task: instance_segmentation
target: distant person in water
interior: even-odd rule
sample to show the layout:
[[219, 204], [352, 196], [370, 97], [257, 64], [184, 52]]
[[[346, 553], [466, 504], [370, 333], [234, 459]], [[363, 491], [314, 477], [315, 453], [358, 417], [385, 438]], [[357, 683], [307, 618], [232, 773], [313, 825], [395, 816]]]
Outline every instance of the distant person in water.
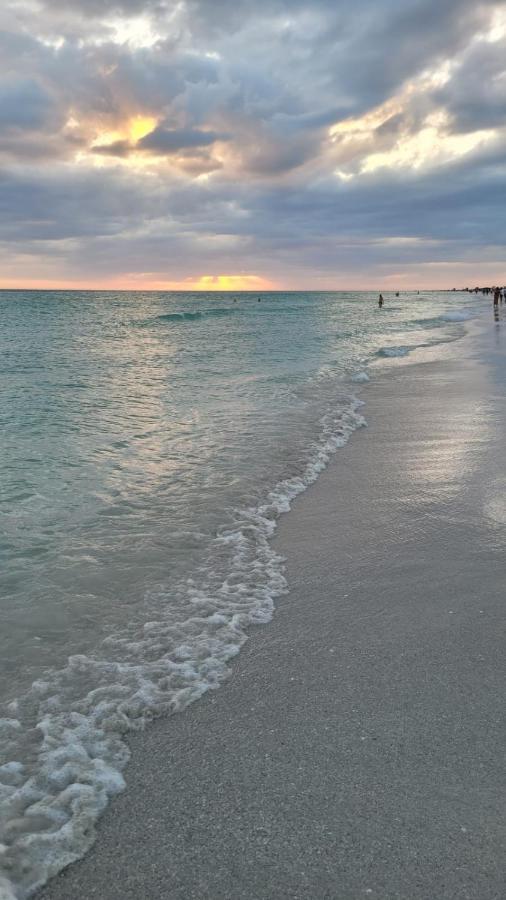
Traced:
[[494, 291], [494, 295], [493, 302], [494, 306], [497, 307], [499, 303], [500, 293], [499, 289], [497, 287]]
[[383, 307], [384, 301], [382, 294], [380, 294], [379, 297], [378, 305], [380, 309]]

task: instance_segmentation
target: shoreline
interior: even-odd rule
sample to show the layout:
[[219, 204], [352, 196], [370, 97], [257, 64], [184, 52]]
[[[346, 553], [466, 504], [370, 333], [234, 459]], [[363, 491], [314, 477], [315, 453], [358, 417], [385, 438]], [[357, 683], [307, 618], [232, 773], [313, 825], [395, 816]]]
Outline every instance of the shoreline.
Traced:
[[[462, 559], [462, 537], [455, 536], [450, 571], [432, 531], [429, 555], [458, 609], [441, 610], [441, 591], [420, 550], [425, 519], [448, 529], [446, 498], [455, 496], [458, 470], [437, 480], [432, 453], [434, 412], [442, 441], [453, 441], [452, 458], [468, 444], [471, 436], [449, 439], [442, 411], [449, 401], [480, 406], [486, 396], [487, 364], [464, 357], [463, 346], [472, 342], [470, 335], [446, 347], [440, 362], [404, 362], [377, 373], [367, 388], [366, 416], [372, 427], [349, 441], [311, 487], [295, 501], [290, 515], [281, 518], [272, 546], [286, 558], [290, 593], [277, 601], [274, 619], [267, 627], [252, 628], [227, 683], [175, 717], [161, 720], [128, 741], [132, 749], [125, 793], [113, 801], [98, 826], [98, 841], [85, 859], [66, 870], [35, 896], [49, 900], [79, 897], [266, 898], [326, 897], [347, 900], [367, 895], [383, 899], [468, 897], [484, 900], [495, 897], [492, 875], [482, 871], [479, 893], [465, 893], [470, 854], [479, 870], [479, 859], [493, 860], [480, 842], [477, 857], [465, 823], [452, 836], [452, 866], [437, 869], [456, 873], [458, 884], [427, 883], [428, 863], [443, 840], [440, 794], [433, 798], [434, 816], [424, 841], [412, 809], [432, 784], [416, 746], [424, 736], [437, 773], [449, 777], [445, 795], [466, 809], [435, 733], [449, 719], [419, 702], [419, 690], [433, 688], [427, 699], [439, 710], [445, 703], [427, 674], [427, 653], [436, 673], [442, 670], [430, 638], [448, 636], [460, 618], [484, 616], [470, 603], [458, 599], [452, 577], [464, 595], [472, 573], [466, 558], [463, 581], [455, 561]], [[419, 459], [421, 445], [427, 454], [414, 496], [406, 459]], [[504, 819], [497, 810], [494, 837], [497, 843], [496, 879], [499, 884], [500, 836], [504, 839]], [[455, 679], [464, 673], [474, 691], [480, 693], [461, 653], [454, 661]], [[420, 715], [410, 717], [405, 691]], [[406, 609], [405, 586], [416, 593]], [[455, 383], [466, 369], [466, 390]], [[488, 561], [500, 582], [495, 554]], [[505, 734], [497, 735], [498, 761]], [[478, 489], [466, 469], [467, 488]], [[434, 399], [442, 381], [447, 391]], [[427, 866], [414, 863], [425, 853]], [[435, 389], [427, 397], [427, 378]], [[424, 583], [414, 588], [416, 573]], [[399, 751], [404, 741], [407, 759]], [[309, 532], [319, 539], [308, 543]]]

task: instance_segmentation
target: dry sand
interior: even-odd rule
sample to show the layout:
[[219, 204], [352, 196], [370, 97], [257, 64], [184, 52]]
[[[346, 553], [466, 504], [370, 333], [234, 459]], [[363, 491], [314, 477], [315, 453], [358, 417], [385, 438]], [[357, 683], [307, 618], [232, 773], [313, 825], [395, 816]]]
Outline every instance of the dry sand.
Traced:
[[503, 900], [506, 895], [506, 727], [502, 705], [505, 683], [506, 459], [506, 400], [502, 330], [486, 320], [469, 337], [447, 347], [443, 360], [379, 368], [364, 393], [369, 428], [357, 435], [281, 522], [275, 545], [286, 556], [290, 593], [279, 604], [273, 624], [253, 630], [227, 684], [177, 717], [160, 721], [132, 741], [133, 757], [127, 772], [128, 790], [111, 805], [100, 824], [96, 848], [40, 892], [39, 900], [191, 900], [360, 900]]

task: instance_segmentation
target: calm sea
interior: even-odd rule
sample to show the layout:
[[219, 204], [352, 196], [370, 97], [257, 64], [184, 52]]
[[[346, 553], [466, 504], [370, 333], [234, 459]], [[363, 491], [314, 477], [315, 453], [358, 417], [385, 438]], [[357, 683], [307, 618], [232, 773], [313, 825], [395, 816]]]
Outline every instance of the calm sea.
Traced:
[[419, 347], [457, 339], [476, 300], [465, 294], [386, 295], [386, 308], [378, 310], [375, 296], [354, 293], [233, 294], [4, 292], [0, 294], [0, 513], [0, 701], [0, 897], [23, 897], [91, 845], [94, 822], [110, 796], [124, 786], [121, 773], [128, 756], [123, 734], [154, 716], [182, 709], [226, 677], [228, 661], [240, 650], [249, 624], [269, 621], [275, 600], [286, 588], [281, 562], [269, 542], [278, 518], [364, 420], [360, 394], [379, 361], [385, 365]]

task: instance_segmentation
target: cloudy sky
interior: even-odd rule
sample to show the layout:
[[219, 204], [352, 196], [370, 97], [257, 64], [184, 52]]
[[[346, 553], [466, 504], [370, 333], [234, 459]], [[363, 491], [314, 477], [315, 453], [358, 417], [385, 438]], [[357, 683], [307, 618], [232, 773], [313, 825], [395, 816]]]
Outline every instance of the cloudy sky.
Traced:
[[187, 288], [409, 288], [506, 281], [506, 0], [149, 0], [0, 0], [0, 286]]

